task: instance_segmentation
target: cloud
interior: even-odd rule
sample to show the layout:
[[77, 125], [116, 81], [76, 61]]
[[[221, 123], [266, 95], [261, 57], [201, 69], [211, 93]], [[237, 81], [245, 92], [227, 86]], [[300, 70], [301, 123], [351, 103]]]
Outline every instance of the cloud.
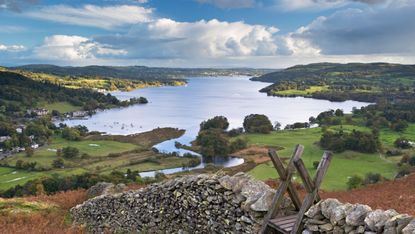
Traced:
[[306, 9], [317, 10], [324, 9], [341, 7], [352, 3], [361, 3], [365, 4], [372, 5], [380, 4], [388, 2], [388, 0], [280, 0], [278, 5], [283, 9], [286, 10], [290, 11], [295, 10], [308, 10]]
[[26, 48], [22, 45], [6, 45], [0, 44], [0, 52], [20, 52], [26, 50]]
[[210, 4], [220, 8], [250, 8], [255, 6], [256, 4], [256, 0], [197, 0], [199, 3]]
[[46, 6], [38, 10], [25, 13], [28, 16], [35, 18], [67, 24], [95, 27], [107, 29], [110, 29], [122, 26], [148, 22], [152, 20], [152, 9], [145, 8], [140, 6], [126, 5], [107, 6], [85, 5], [81, 7], [75, 7], [64, 5], [55, 5], [51, 6]]
[[25, 6], [34, 4], [38, 3], [38, 0], [0, 0], [0, 9], [4, 9], [13, 11], [20, 12], [22, 7], [26, 7]]
[[129, 56], [153, 58], [184, 58], [207, 57], [215, 58], [229, 56], [246, 56], [269, 55], [276, 54], [278, 48], [274, 40], [274, 34], [278, 32], [278, 28], [258, 25], [252, 25], [241, 22], [229, 22], [214, 20], [207, 21], [203, 20], [195, 22], [179, 22], [169, 19], [159, 19], [145, 25], [138, 25], [132, 28], [128, 34], [95, 38], [99, 42], [111, 44], [124, 48], [129, 51]]
[[298, 41], [305, 41], [309, 44], [308, 48], [314, 48], [327, 55], [374, 54], [415, 54], [415, 25], [410, 22], [415, 22], [415, 4], [402, 7], [395, 7], [375, 10], [371, 9], [348, 9], [339, 11], [327, 17], [319, 17], [310, 24], [287, 36], [287, 40]]
[[98, 58], [104, 58], [107, 56], [118, 56], [127, 54], [126, 50], [112, 48], [111, 46], [106, 45], [95, 42], [87, 38], [78, 36], [60, 35], [53, 35], [45, 38], [43, 44], [37, 47], [33, 50], [35, 58], [48, 61], [58, 61], [77, 62], [82, 61], [95, 60]]

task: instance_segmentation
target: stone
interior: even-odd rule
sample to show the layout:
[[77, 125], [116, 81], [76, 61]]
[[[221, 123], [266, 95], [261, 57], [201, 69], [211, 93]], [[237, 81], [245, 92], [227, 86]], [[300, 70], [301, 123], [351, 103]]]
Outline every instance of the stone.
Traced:
[[252, 204], [250, 206], [251, 209], [255, 211], [260, 211], [264, 212], [268, 211], [272, 203], [273, 198], [275, 194], [276, 193], [270, 190], [267, 190]]
[[327, 223], [327, 224], [320, 225], [318, 226], [320, 230], [324, 232], [328, 232], [333, 230], [333, 225], [331, 223]]
[[306, 217], [313, 218], [318, 215], [321, 214], [321, 207], [320, 205], [322, 201], [319, 201], [318, 203], [310, 207], [309, 209], [305, 214]]
[[331, 210], [330, 214], [329, 212], [329, 216], [330, 222], [334, 225], [342, 225], [345, 223], [344, 219], [345, 219], [349, 211], [352, 207], [352, 205], [348, 203], [346, 203], [338, 206]]
[[349, 211], [349, 212], [346, 217], [346, 224], [353, 226], [357, 226], [364, 225], [364, 220], [367, 214], [367, 213], [371, 211], [371, 209], [369, 206], [360, 204], [357, 204], [353, 205]]
[[386, 223], [389, 219], [398, 214], [395, 210], [389, 210], [385, 211], [378, 209], [368, 213], [364, 221], [369, 230], [376, 232], [380, 232], [383, 230]]
[[385, 224], [384, 229], [385, 227], [385, 232], [392, 233], [401, 233], [403, 228], [409, 224], [409, 222], [414, 218], [406, 214], [398, 214], [389, 219]]
[[357, 230], [356, 228], [356, 233], [364, 233], [365, 231], [365, 226], [358, 226]]
[[413, 219], [406, 227], [402, 229], [402, 234], [415, 234], [415, 219]]
[[341, 205], [341, 203], [336, 199], [329, 198], [331, 199], [327, 199], [321, 202], [320, 206], [321, 208], [321, 212], [325, 217], [329, 219], [334, 209]]

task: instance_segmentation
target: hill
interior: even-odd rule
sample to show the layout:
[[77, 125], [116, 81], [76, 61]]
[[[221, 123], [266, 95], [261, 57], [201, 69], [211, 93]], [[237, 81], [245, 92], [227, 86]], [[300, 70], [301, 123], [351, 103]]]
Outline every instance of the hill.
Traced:
[[0, 112], [1, 113], [7, 116], [21, 116], [25, 115], [27, 109], [42, 107], [43, 104], [50, 103], [55, 103], [62, 102], [88, 110], [93, 110], [97, 108], [106, 108], [119, 105], [120, 101], [113, 96], [100, 93], [90, 89], [73, 89], [67, 88], [45, 81], [37, 81], [23, 75], [17, 73], [5, 71], [0, 71], [0, 101], [2, 108]]
[[382, 63], [372, 63], [368, 64], [358, 63], [341, 64], [333, 63], [315, 63], [317, 64], [302, 65], [294, 66], [281, 71], [274, 72], [253, 78], [254, 81], [272, 82], [273, 84], [261, 90], [272, 96], [303, 96], [336, 101], [354, 100], [361, 101], [374, 102], [387, 95], [392, 97], [398, 93], [401, 95], [406, 95], [413, 92], [413, 86], [415, 83], [415, 65], [406, 65]]
[[196, 68], [170, 68], [156, 67], [134, 66], [96, 66], [74, 67], [67, 66], [63, 67], [59, 66], [43, 64], [33, 64], [22, 66], [9, 68], [9, 69], [51, 74], [59, 76], [94, 76], [128, 79], [153, 80], [173, 79], [190, 77], [211, 76], [233, 76], [238, 75], [257, 76], [274, 71], [276, 71], [271, 69], [254, 69], [246, 68], [224, 69]]

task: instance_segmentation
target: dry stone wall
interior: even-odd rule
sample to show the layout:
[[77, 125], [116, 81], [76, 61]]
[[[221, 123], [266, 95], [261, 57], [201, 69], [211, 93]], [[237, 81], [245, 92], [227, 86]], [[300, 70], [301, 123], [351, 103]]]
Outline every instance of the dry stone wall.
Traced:
[[406, 234], [415, 234], [415, 219], [407, 214], [399, 214], [394, 210], [372, 210], [369, 206], [360, 204], [344, 204], [335, 199], [328, 199], [320, 202], [310, 208], [305, 214], [304, 225], [305, 229], [302, 234], [316, 233], [351, 234], [363, 233], [368, 234], [382, 233], [389, 234], [397, 234], [401, 233]]
[[[256, 233], [271, 203], [275, 191], [263, 182], [255, 180], [243, 173], [239, 173], [233, 176], [222, 175], [197, 175], [187, 176], [148, 186], [140, 190], [114, 194], [101, 195], [71, 209], [71, 213], [75, 223], [86, 226], [86, 229], [93, 233], [101, 233], [107, 231], [125, 233], [140, 233], [144, 232], [153, 233]], [[283, 203], [283, 212], [279, 215], [291, 214], [293, 208], [290, 200], [286, 199]]]

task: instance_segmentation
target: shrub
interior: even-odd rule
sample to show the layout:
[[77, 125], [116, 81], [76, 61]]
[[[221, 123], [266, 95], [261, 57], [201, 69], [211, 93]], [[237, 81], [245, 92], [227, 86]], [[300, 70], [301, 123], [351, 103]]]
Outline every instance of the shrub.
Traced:
[[406, 149], [412, 148], [412, 146], [409, 140], [409, 139], [403, 137], [399, 137], [401, 138], [396, 139], [394, 143], [395, 147], [399, 148]]
[[272, 123], [270, 121], [267, 116], [259, 114], [252, 114], [247, 116], [246, 116], [243, 123], [243, 126], [246, 132], [251, 133], [268, 133], [272, 131], [273, 129]]
[[72, 141], [77, 141], [81, 140], [81, 134], [79, 130], [75, 128], [71, 128], [67, 127], [62, 130], [62, 138]]
[[232, 129], [228, 131], [228, 135], [231, 137], [235, 137], [241, 135], [243, 132], [243, 128], [235, 128], [233, 129]]
[[62, 158], [59, 158], [55, 160], [52, 162], [52, 167], [57, 168], [64, 168], [64, 162]]
[[247, 141], [244, 139], [239, 138], [234, 141], [230, 143], [230, 147], [229, 151], [232, 153], [246, 148], [247, 146]]
[[32, 157], [34, 154], [34, 149], [30, 147], [25, 147], [25, 151], [26, 157]]
[[378, 173], [374, 173], [371, 172], [367, 173], [365, 177], [364, 182], [365, 185], [370, 184], [374, 184], [379, 182], [383, 180], [383, 177]]
[[69, 146], [67, 147], [62, 148], [62, 156], [65, 158], [74, 158], [78, 156], [80, 152], [79, 151], [78, 149], [74, 147]]
[[347, 188], [350, 190], [357, 188], [363, 185], [363, 179], [359, 176], [356, 175], [352, 176], [348, 179], [347, 184]]
[[413, 156], [409, 159], [408, 164], [410, 164], [408, 165], [415, 166], [415, 156]]

